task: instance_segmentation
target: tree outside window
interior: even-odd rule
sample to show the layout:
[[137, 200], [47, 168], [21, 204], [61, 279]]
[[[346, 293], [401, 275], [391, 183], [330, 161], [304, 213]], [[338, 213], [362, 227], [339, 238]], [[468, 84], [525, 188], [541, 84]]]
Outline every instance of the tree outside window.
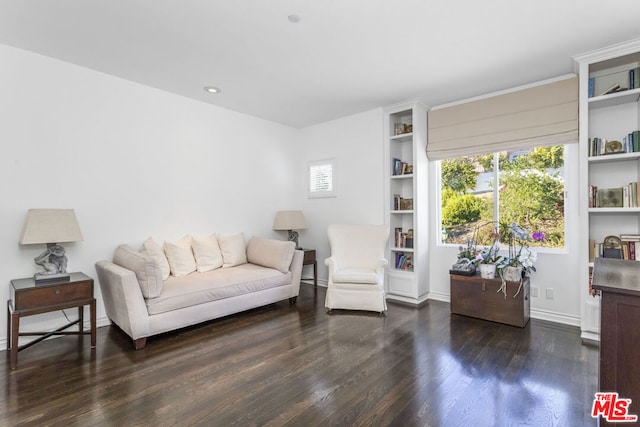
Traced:
[[545, 236], [544, 242], [531, 242], [531, 246], [539, 246], [559, 248], [564, 247], [564, 146], [540, 146], [532, 149], [452, 158], [441, 161], [441, 226], [443, 243], [463, 244], [475, 234], [480, 245], [491, 244], [492, 239], [489, 235], [495, 224], [510, 224], [514, 222], [531, 231], [543, 232]]

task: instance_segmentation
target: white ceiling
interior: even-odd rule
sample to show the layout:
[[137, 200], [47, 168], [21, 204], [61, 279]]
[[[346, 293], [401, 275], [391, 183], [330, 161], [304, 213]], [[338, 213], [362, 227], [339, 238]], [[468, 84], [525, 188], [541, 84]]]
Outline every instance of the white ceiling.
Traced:
[[[562, 75], [574, 71], [571, 56], [627, 40], [640, 37], [640, 0], [197, 0], [0, 0], [0, 43], [35, 52], [208, 103], [299, 128], [417, 97], [432, 106]], [[202, 91], [207, 84], [222, 88], [222, 93], [213, 96]], [[293, 13], [301, 17], [300, 23], [292, 23], [286, 18]]]

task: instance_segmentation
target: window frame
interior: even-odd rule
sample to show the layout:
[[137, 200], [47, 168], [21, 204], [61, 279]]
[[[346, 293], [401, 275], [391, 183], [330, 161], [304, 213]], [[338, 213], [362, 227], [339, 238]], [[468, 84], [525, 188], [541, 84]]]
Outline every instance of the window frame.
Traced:
[[[329, 198], [336, 197], [336, 191], [335, 180], [336, 172], [335, 159], [333, 158], [308, 162], [307, 175], [308, 179], [307, 184], [307, 190], [308, 198], [314, 199], [317, 198]], [[313, 189], [313, 178], [312, 171], [314, 167], [328, 166], [331, 168], [330, 181], [331, 190]]]
[[[570, 164], [569, 156], [571, 155], [570, 144], [560, 144], [563, 148], [563, 154], [564, 162], [563, 166], [564, 202], [564, 206], [565, 218], [563, 230], [564, 236], [564, 246], [561, 248], [556, 248], [541, 246], [535, 246], [535, 251], [539, 253], [564, 254], [569, 252], [568, 228], [567, 219], [571, 210], [570, 204], [567, 196], [570, 183], [569, 162]], [[436, 232], [434, 235], [436, 246], [441, 247], [459, 247], [460, 243], [446, 243], [442, 241], [442, 166], [442, 162], [448, 159], [435, 160], [436, 196], [436, 201], [437, 205], [436, 212]], [[494, 192], [493, 198], [494, 208], [494, 213], [499, 214], [499, 203], [498, 192]], [[493, 173], [494, 182], [498, 182], [500, 171], [495, 167]], [[504, 150], [494, 152], [489, 152], [495, 156]], [[531, 149], [549, 144], [542, 144], [529, 148]], [[501, 243], [501, 249], [506, 249], [507, 245]]]

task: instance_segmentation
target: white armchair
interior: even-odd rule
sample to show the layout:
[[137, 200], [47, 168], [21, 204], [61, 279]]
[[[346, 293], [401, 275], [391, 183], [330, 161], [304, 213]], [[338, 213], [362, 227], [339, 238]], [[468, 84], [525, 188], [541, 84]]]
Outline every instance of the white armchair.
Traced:
[[324, 261], [329, 269], [325, 307], [329, 309], [346, 309], [376, 311], [382, 313], [387, 309], [384, 288], [384, 271], [388, 261], [383, 257], [389, 236], [389, 227], [385, 225], [334, 225], [328, 226], [328, 234], [331, 251], [331, 256]]

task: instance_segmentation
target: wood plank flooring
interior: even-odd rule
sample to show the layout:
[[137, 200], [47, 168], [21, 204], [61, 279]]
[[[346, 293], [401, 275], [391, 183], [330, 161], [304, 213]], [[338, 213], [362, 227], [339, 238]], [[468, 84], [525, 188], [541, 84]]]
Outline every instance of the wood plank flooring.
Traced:
[[364, 312], [335, 311], [329, 316], [324, 308], [325, 289], [303, 284], [296, 306], [283, 302], [150, 339], [143, 350], [133, 351], [131, 341], [115, 327], [98, 328], [97, 350], [91, 351], [88, 338], [62, 337], [44, 342], [19, 353], [18, 369], [10, 372], [8, 360], [0, 369], [0, 425], [71, 426], [413, 426], [596, 426], [589, 414], [597, 384], [598, 348], [581, 344], [578, 329], [534, 320], [524, 329], [450, 314], [447, 303], [431, 301], [419, 309], [390, 303], [386, 317]]

